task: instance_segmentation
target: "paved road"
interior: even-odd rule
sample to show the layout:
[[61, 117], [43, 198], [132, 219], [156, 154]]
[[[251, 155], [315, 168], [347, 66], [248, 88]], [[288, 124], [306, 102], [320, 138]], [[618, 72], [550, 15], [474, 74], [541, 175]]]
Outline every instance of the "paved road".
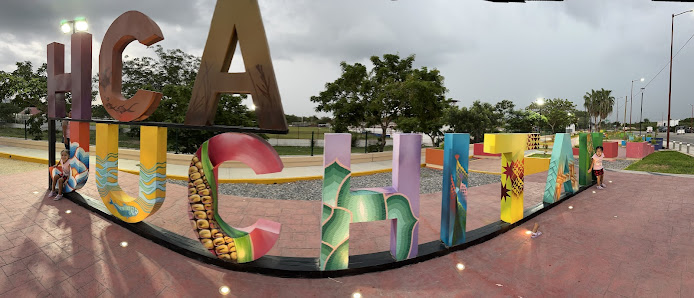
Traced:
[[[670, 140], [673, 141], [673, 140], [679, 142], [694, 144], [694, 133], [689, 133], [682, 135], [678, 135], [674, 133], [671, 132], [670, 136]], [[667, 137], [665, 133], [662, 133], [664, 139], [664, 141]], [[661, 133], [659, 133], [659, 138], [661, 134]]]

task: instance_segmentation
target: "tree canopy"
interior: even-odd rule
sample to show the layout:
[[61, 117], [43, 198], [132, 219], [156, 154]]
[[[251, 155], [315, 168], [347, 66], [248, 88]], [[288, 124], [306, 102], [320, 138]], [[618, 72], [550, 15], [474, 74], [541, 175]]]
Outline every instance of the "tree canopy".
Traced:
[[379, 141], [380, 152], [385, 146], [385, 140], [388, 128], [396, 124], [400, 130], [408, 132], [421, 132], [431, 136], [435, 143], [440, 138], [444, 111], [450, 104], [450, 100], [445, 98], [446, 89], [443, 83], [444, 79], [438, 70], [424, 67], [417, 69], [413, 68], [414, 54], [402, 59], [396, 54], [386, 54], [382, 57], [374, 56], [370, 58], [373, 68], [369, 70], [361, 63], [349, 64], [343, 61], [340, 65], [343, 74], [334, 81], [326, 83], [325, 90], [311, 97], [311, 101], [317, 103], [316, 112], [331, 112], [333, 116], [333, 126], [336, 132], [347, 132], [349, 127], [367, 127], [376, 126], [382, 129]]
[[[200, 58], [177, 49], [166, 50], [157, 45], [154, 49], [156, 57], [141, 57], [130, 59], [126, 56], [123, 63], [123, 95], [129, 97], [135, 94], [138, 89], [142, 89], [161, 92], [163, 96], [159, 106], [146, 121], [160, 122], [183, 123], [190, 99], [200, 62]], [[255, 126], [254, 122], [255, 116], [242, 102], [247, 95], [239, 95], [223, 94], [220, 100], [215, 118], [215, 124], [233, 126]], [[177, 152], [192, 153], [205, 141], [218, 132], [181, 129], [168, 129], [169, 149]], [[94, 107], [94, 117], [104, 117], [108, 115], [102, 107]], [[131, 134], [139, 134], [139, 129], [133, 129]]]

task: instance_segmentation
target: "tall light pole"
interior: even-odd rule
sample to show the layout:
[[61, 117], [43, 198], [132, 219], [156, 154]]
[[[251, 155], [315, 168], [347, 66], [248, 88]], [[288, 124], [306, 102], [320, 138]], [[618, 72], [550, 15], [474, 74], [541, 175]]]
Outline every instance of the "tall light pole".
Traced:
[[81, 17], [79, 17], [72, 20], [65, 20], [61, 21], [61, 25], [60, 28], [62, 32], [66, 34], [73, 33], [73, 34], [77, 32], [78, 31], [82, 32], [88, 30], [88, 24], [85, 18]]
[[671, 45], [670, 68], [669, 90], [668, 101], [668, 109], [667, 132], [667, 137], [666, 148], [669, 149], [670, 131], [671, 108], [671, 97], [672, 75], [673, 48], [674, 32], [674, 17], [683, 14], [688, 13], [694, 11], [694, 10], [689, 10], [676, 14], [672, 14], [671, 25]]
[[630, 118], [629, 125], [633, 124], [632, 123], [633, 105], [633, 83], [638, 80], [639, 80], [642, 82], [644, 82], [645, 78], [641, 78], [641, 79], [632, 80], [631, 83], [631, 98], [630, 103], [631, 101], [630, 110]]
[[623, 130], [626, 131], [626, 118], [628, 102], [628, 96], [625, 96], [625, 102], [624, 109], [625, 107], [624, 117], [623, 126]]
[[692, 105], [692, 118], [691, 123], [692, 121], [692, 126], [691, 130], [694, 134], [694, 104], [690, 104], [691, 107]]
[[642, 86], [641, 91], [641, 99], [640, 116], [639, 134], [639, 136], [643, 135], [641, 134], [642, 128], [642, 122], [643, 104], [643, 99], [645, 87], [644, 89]]

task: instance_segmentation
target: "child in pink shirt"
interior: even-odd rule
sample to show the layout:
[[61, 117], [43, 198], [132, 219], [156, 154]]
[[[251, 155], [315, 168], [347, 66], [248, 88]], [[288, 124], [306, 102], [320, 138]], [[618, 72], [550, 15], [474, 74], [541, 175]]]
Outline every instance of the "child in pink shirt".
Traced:
[[588, 171], [593, 171], [593, 173], [597, 178], [598, 189], [602, 189], [606, 187], [604, 183], [604, 178], [603, 157], [604, 159], [603, 151], [603, 147], [599, 145], [596, 149], [596, 153], [592, 156], [591, 161], [591, 165]]
[[64, 185], [68, 180], [71, 173], [71, 169], [68, 161], [69, 155], [68, 150], [61, 150], [61, 159], [56, 167], [59, 171], [59, 173], [53, 177], [51, 188], [51, 193], [48, 195], [52, 197], [52, 196], [56, 195], [56, 187], [57, 185], [57, 196], [53, 199], [56, 201], [62, 199], [63, 196], [62, 193]]

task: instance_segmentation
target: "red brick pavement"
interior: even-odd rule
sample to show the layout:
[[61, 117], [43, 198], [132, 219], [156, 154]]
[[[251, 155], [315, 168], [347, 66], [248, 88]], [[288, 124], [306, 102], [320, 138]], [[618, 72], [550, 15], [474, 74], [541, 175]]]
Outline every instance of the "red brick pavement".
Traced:
[[[607, 179], [616, 182], [595, 194], [588, 190], [532, 220], [540, 224], [543, 235], [534, 240], [523, 234], [528, 227], [519, 227], [480, 245], [425, 262], [389, 271], [334, 279], [284, 279], [230, 271], [197, 262], [161, 247], [97, 216], [67, 200], [56, 202], [43, 197], [46, 184], [45, 170], [0, 177], [0, 295], [4, 297], [64, 296], [75, 297], [117, 296], [142, 297], [147, 296], [184, 297], [218, 295], [220, 285], [231, 287], [231, 296], [248, 297], [346, 297], [358, 291], [365, 297], [378, 296], [448, 297], [453, 296], [571, 296], [582, 297], [605, 296], [643, 296], [694, 297], [694, 184], [690, 178], [665, 177], [607, 172]], [[280, 207], [279, 215], [263, 213], [264, 217], [283, 222], [281, 244], [272, 254], [312, 255], [312, 246], [291, 247], [292, 243], [317, 242], [317, 202], [289, 202], [255, 199], [223, 198], [222, 214], [233, 224], [245, 224], [257, 218], [264, 207]], [[497, 184], [470, 189], [470, 229], [498, 218]], [[171, 197], [151, 222], [171, 230], [189, 235], [185, 213], [179, 201], [185, 201], [175, 185], [169, 185]], [[352, 254], [386, 250], [388, 244], [381, 238], [389, 232], [380, 222], [354, 225], [352, 237], [374, 233], [373, 238], [354, 240]], [[423, 195], [420, 242], [435, 240], [438, 230], [438, 195]], [[540, 194], [543, 176], [528, 177], [526, 199]], [[137, 189], [135, 176], [120, 173], [124, 190]], [[459, 272], [454, 265], [460, 262], [465, 264], [465, 270]], [[122, 240], [130, 244], [125, 248], [118, 246]], [[94, 187], [91, 179], [87, 191]]]

